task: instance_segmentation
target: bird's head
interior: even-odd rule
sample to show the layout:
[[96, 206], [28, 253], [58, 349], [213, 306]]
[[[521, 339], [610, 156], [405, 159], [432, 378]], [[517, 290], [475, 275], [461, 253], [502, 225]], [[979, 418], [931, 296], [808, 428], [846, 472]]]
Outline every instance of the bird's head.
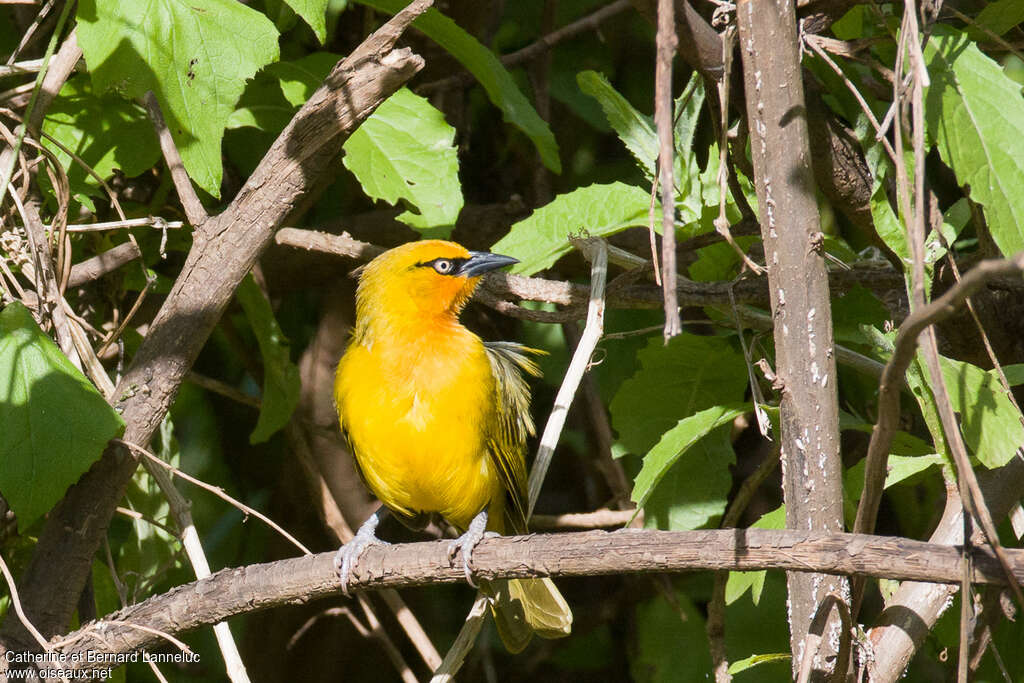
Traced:
[[361, 273], [357, 294], [357, 307], [358, 327], [363, 328], [376, 319], [455, 318], [472, 294], [484, 274], [492, 270], [516, 263], [517, 259], [492, 253], [469, 251], [457, 243], [438, 240], [424, 240], [405, 244], [387, 251], [370, 262]]

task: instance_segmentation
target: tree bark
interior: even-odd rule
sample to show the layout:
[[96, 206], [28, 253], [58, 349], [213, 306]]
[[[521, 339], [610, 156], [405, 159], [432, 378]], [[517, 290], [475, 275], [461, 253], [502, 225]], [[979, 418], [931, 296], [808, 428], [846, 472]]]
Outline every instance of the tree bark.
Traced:
[[[836, 375], [828, 281], [823, 258], [823, 241], [815, 196], [804, 93], [802, 84], [795, 7], [790, 0], [757, 1], [745, 0], [737, 5], [750, 141], [774, 323], [776, 373], [781, 390], [781, 449], [787, 528], [805, 531], [837, 532], [843, 528]], [[806, 653], [806, 638], [819, 605], [832, 592], [848, 601], [849, 587], [847, 580], [820, 574], [790, 573], [788, 577], [790, 630], [794, 673], [808, 654], [815, 656], [812, 680], [829, 675], [834, 668], [841, 623], [836, 614], [826, 624], [818, 653]]]
[[[482, 579], [678, 572], [698, 570], [743, 570], [784, 569], [795, 572], [840, 572], [901, 579], [958, 582], [962, 571], [960, 548], [901, 538], [846, 534], [825, 534], [787, 530], [737, 529], [686, 531], [624, 530], [487, 538], [473, 552], [474, 575]], [[163, 645], [162, 633], [174, 635], [245, 613], [291, 604], [302, 604], [341, 592], [331, 552], [225, 570], [121, 610], [54, 642], [55, 651], [67, 655], [94, 653], [124, 654]], [[450, 561], [447, 540], [369, 547], [355, 569], [350, 587], [359, 590], [465, 582], [462, 566]], [[974, 582], [1001, 584], [1007, 579], [992, 553], [977, 546], [974, 553]], [[1024, 550], [1008, 550], [1016, 577], [1024, 578]]]

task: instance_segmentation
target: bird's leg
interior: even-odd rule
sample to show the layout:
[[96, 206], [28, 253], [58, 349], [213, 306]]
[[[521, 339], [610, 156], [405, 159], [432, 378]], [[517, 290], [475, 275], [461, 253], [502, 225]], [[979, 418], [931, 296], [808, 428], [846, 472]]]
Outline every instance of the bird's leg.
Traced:
[[377, 527], [387, 510], [382, 506], [369, 517], [361, 526], [353, 538], [339, 549], [334, 559], [334, 566], [339, 576], [343, 592], [346, 596], [350, 596], [348, 587], [351, 571], [355, 566], [359, 558], [370, 545], [391, 545], [377, 537], [375, 532]]
[[486, 507], [472, 520], [466, 531], [449, 545], [449, 557], [452, 561], [457, 554], [461, 553], [463, 561], [463, 567], [467, 582], [476, 589], [476, 585], [472, 578], [472, 571], [471, 567], [473, 550], [485, 537], [498, 536], [496, 532], [487, 532], [488, 514]]

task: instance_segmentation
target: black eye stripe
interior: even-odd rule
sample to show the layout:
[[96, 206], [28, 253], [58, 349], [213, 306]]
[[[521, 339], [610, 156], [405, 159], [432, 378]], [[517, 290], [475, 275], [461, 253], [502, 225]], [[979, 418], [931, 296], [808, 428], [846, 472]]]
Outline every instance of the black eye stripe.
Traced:
[[420, 262], [415, 265], [419, 267], [428, 267], [432, 268], [438, 273], [442, 275], [453, 275], [458, 272], [460, 268], [468, 259], [460, 258], [438, 258], [430, 261]]

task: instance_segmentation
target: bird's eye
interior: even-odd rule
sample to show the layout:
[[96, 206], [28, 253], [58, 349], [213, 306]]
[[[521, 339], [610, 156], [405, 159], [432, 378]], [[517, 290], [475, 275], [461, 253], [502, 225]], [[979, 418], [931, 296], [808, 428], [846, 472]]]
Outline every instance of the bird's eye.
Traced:
[[433, 262], [433, 266], [436, 272], [443, 275], [448, 275], [453, 271], [454, 265], [452, 261], [448, 259], [437, 259]]

